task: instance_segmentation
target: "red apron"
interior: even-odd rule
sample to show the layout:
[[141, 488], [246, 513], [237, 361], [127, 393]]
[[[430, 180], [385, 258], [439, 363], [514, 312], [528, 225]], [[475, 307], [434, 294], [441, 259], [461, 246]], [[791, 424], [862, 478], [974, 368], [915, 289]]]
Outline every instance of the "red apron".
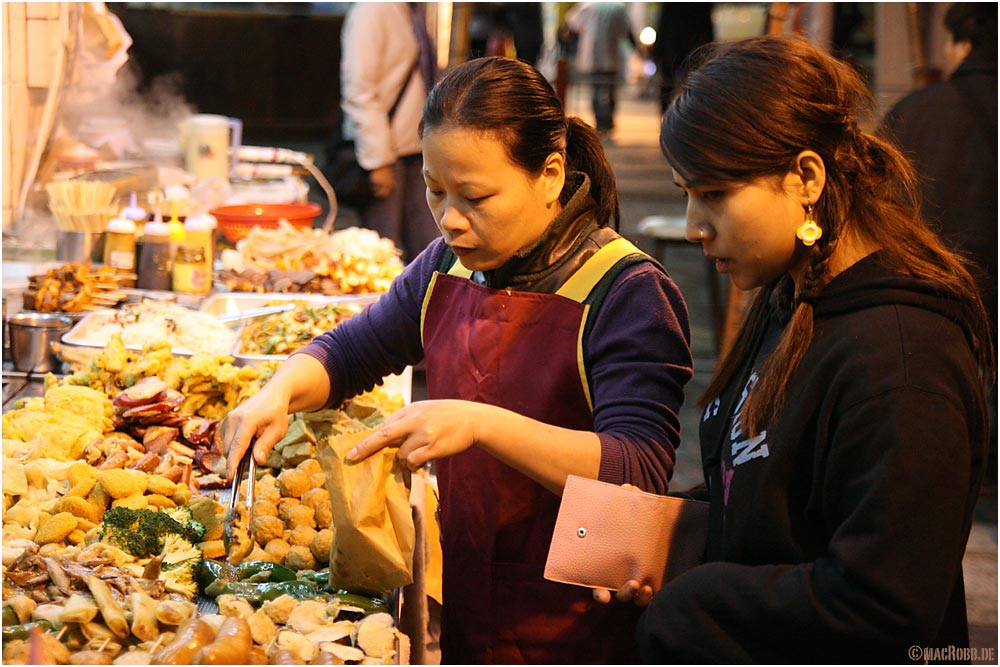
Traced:
[[[641, 610], [632, 605], [593, 603], [590, 589], [546, 581], [543, 572], [560, 500], [547, 489], [477, 448], [436, 462], [441, 499], [443, 574], [442, 660], [450, 664], [501, 664], [638, 663], [634, 639], [635, 624]], [[589, 307], [581, 302], [616, 259], [636, 249], [620, 238], [594, 255], [555, 295], [490, 289], [471, 282], [458, 262], [450, 274], [436, 274], [426, 298], [422, 325], [429, 399], [453, 398], [493, 404], [553, 425], [580, 430], [593, 430], [592, 408], [582, 361], [581, 338]]]

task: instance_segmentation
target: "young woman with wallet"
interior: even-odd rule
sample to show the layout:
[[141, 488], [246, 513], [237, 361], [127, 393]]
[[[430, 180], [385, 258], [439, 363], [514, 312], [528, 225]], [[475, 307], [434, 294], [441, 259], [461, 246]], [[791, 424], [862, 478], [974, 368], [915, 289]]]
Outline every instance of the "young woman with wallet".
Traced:
[[706, 562], [683, 573], [654, 593], [629, 581], [615, 596], [648, 605], [637, 632], [644, 661], [654, 663], [905, 663], [913, 658], [909, 647], [968, 647], [962, 561], [982, 477], [987, 435], [985, 389], [996, 379], [986, 314], [965, 260], [949, 251], [920, 218], [915, 172], [898, 149], [860, 128], [860, 111], [874, 108], [865, 84], [853, 69], [800, 38], [763, 37], [702, 50], [695, 69], [662, 119], [661, 147], [687, 200], [687, 234], [741, 290], [758, 290], [733, 349], [722, 359], [702, 400], [701, 449], [711, 513]]
[[348, 458], [359, 460], [385, 447], [398, 448], [398, 459], [413, 470], [434, 460], [440, 491], [443, 573], [442, 659], [447, 663], [634, 663], [638, 658], [633, 632], [640, 610], [630, 606], [607, 607], [595, 603], [587, 589], [544, 580], [543, 572], [563, 486], [569, 474], [665, 493], [673, 466], [684, 386], [693, 374], [688, 316], [681, 294], [663, 269], [617, 233], [619, 202], [613, 173], [594, 130], [578, 118], [568, 118], [549, 83], [531, 65], [509, 58], [482, 58], [455, 67], [433, 90], [424, 108], [421, 128], [427, 200], [442, 235], [412, 262], [379, 301], [289, 358], [263, 390], [228, 415], [220, 430], [232, 471], [255, 436], [254, 454], [260, 462], [285, 432], [288, 412], [319, 409], [371, 388], [380, 378], [425, 359], [429, 400], [416, 402], [387, 417], [381, 429], [360, 444]]

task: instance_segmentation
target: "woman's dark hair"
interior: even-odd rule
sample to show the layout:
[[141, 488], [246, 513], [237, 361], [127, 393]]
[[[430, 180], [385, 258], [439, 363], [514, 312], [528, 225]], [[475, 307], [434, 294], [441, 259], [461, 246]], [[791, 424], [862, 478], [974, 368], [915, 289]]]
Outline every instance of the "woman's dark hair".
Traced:
[[[591, 182], [591, 195], [597, 203], [597, 220], [602, 227], [612, 221], [616, 230], [620, 220], [620, 208], [615, 177], [594, 129], [577, 117], [567, 118], [560, 102], [548, 81], [533, 67], [519, 60], [501, 57], [486, 57], [468, 61], [451, 70], [433, 89], [425, 102], [419, 130], [421, 136], [436, 128], [461, 128], [493, 134], [502, 141], [512, 162], [533, 175], [540, 174], [546, 160], [554, 152], [565, 156], [568, 171], [579, 171], [587, 174]], [[564, 190], [561, 203], [566, 204], [572, 193]]]
[[[766, 359], [744, 409], [745, 424], [755, 435], [782, 407], [786, 384], [811, 342], [813, 334], [813, 299], [830, 280], [827, 264], [839, 240], [849, 233], [881, 249], [879, 260], [892, 271], [934, 283], [940, 292], [970, 305], [972, 345], [984, 375], [994, 376], [988, 320], [974, 281], [962, 258], [948, 250], [920, 217], [919, 181], [913, 167], [896, 147], [858, 127], [859, 115], [871, 112], [875, 105], [866, 85], [851, 67], [798, 37], [759, 37], [732, 43], [706, 45], [694, 55], [694, 68], [662, 119], [660, 143], [666, 159], [687, 183], [737, 184], [790, 172], [801, 150], [814, 150], [825, 161], [826, 185], [815, 206], [814, 217], [825, 233], [810, 250], [807, 267], [797, 295], [793, 317], [775, 351]], [[767, 323], [771, 293], [779, 280], [758, 290], [732, 349], [726, 354], [701, 399], [702, 405], [719, 395], [755, 352], [750, 347]]]

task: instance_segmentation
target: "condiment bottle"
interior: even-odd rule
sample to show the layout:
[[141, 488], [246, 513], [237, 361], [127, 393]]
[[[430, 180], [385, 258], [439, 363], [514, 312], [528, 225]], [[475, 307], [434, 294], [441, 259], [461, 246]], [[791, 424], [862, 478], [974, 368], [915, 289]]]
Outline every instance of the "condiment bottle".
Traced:
[[103, 260], [105, 265], [114, 268], [116, 273], [125, 275], [119, 277], [119, 284], [124, 287], [131, 287], [135, 286], [136, 256], [136, 225], [134, 221], [123, 217], [116, 217], [109, 221], [106, 231], [104, 254]]
[[202, 246], [187, 241], [180, 244], [174, 258], [172, 274], [172, 285], [175, 292], [191, 294], [207, 294], [211, 288], [211, 273], [206, 270], [204, 250]]
[[179, 245], [185, 241], [186, 237], [186, 231], [183, 222], [177, 217], [177, 202], [173, 201], [171, 208], [171, 217], [167, 223], [168, 228], [173, 251], [175, 252]]
[[172, 262], [170, 232], [168, 225], [162, 222], [158, 213], [154, 220], [146, 223], [143, 229], [143, 249], [141, 255], [138, 276], [138, 287], [143, 289], [156, 290], [167, 290], [171, 289], [172, 271]]
[[138, 224], [143, 223], [147, 220], [147, 211], [137, 205], [137, 196], [135, 192], [131, 192], [129, 205], [122, 210], [122, 217], [129, 219]]
[[205, 259], [205, 270], [211, 275], [213, 270], [215, 250], [214, 245], [214, 234], [217, 223], [216, 219], [211, 214], [196, 214], [188, 217], [184, 224], [187, 236], [187, 243], [200, 246], [202, 248]]

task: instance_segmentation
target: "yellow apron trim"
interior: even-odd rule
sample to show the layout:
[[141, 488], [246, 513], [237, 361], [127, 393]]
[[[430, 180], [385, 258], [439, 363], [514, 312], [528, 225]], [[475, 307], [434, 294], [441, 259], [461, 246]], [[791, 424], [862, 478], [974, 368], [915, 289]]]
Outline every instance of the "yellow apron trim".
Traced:
[[[426, 312], [438, 275], [442, 275], [440, 271], [435, 271], [429, 284], [422, 303], [420, 319], [421, 346], [424, 342], [424, 329]], [[462, 265], [459, 259], [456, 257], [454, 262], [447, 272], [447, 275], [452, 275], [461, 278], [470, 279], [473, 272]]]
[[[597, 284], [601, 281], [611, 268], [622, 259], [633, 254], [645, 254], [625, 238], [621, 237], [602, 247], [592, 256], [557, 290], [556, 294], [583, 303]], [[584, 311], [580, 324], [577, 347], [578, 370], [582, 386], [589, 409], [593, 412], [593, 402], [586, 371], [583, 342], [584, 332], [589, 315], [590, 305], [584, 303]]]
[[589, 314], [590, 304], [584, 304], [584, 312], [580, 324], [578, 336], [577, 347], [578, 371], [580, 376], [581, 386], [585, 395], [588, 407], [591, 413], [593, 412], [593, 400], [591, 394], [585, 366], [583, 341], [585, 328]]
[[462, 265], [461, 261], [456, 256], [456, 260], [450, 268], [447, 273], [451, 275], [466, 279], [471, 278], [473, 272]]
[[629, 255], [644, 253], [628, 240], [620, 237], [602, 247], [591, 257], [557, 290], [556, 294], [569, 298], [582, 303], [597, 284], [617, 262]]
[[425, 293], [421, 308], [420, 321], [420, 326], [421, 346], [424, 347], [424, 332], [426, 311], [438, 277], [442, 273], [435, 271], [431, 278], [431, 280]]

